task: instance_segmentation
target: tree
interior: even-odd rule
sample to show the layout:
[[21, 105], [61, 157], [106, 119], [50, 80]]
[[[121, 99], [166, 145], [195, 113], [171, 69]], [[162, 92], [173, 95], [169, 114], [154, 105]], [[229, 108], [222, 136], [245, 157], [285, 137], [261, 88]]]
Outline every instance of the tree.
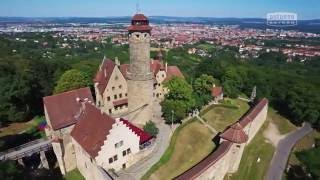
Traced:
[[148, 121], [144, 126], [143, 128], [145, 132], [146, 132], [152, 135], [152, 136], [156, 137], [159, 131], [159, 130], [156, 126], [154, 122], [150, 121]]
[[88, 86], [90, 81], [88, 79], [86, 75], [80, 71], [75, 69], [71, 69], [71, 70], [66, 71], [60, 78], [57, 83], [57, 85], [54, 90], [55, 95], [56, 94], [72, 90]]
[[165, 99], [162, 103], [161, 101], [162, 110], [164, 119], [167, 124], [175, 123], [179, 123], [185, 118], [188, 111], [187, 106], [183, 101], [175, 100], [171, 100]]
[[0, 177], [1, 179], [10, 180], [23, 179], [22, 172], [16, 165], [14, 161], [2, 161], [4, 162], [0, 162]]
[[320, 168], [319, 170], [320, 164], [320, 148], [314, 148], [312, 149], [306, 150], [299, 152], [296, 153], [296, 155], [300, 162], [306, 167], [308, 172], [310, 172], [313, 178], [315, 179], [319, 179], [320, 177]]
[[206, 74], [202, 74], [200, 77], [195, 80], [193, 85], [194, 91], [200, 95], [203, 94], [209, 94], [211, 91], [211, 87], [212, 89], [213, 84], [217, 85], [219, 84], [218, 80], [215, 79], [211, 76]]
[[165, 98], [169, 100], [180, 101], [184, 103], [186, 105], [187, 109], [191, 109], [195, 104], [195, 100], [193, 98], [193, 91], [192, 86], [187, 83], [183, 78], [177, 77], [175, 77], [169, 81], [165, 83], [165, 87], [168, 88], [169, 92], [170, 93], [166, 94]]

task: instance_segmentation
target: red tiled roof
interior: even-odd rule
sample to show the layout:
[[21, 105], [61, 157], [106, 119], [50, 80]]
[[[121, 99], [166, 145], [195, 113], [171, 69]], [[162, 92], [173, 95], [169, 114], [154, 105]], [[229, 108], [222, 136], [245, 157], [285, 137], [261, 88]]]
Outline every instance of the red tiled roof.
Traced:
[[259, 103], [252, 108], [251, 108], [249, 112], [240, 119], [239, 122], [240, 123], [242, 127], [246, 127], [247, 123], [248, 124], [256, 118], [256, 117], [261, 111], [268, 103], [268, 99], [264, 98], [263, 99], [259, 101]]
[[140, 140], [140, 145], [145, 143], [146, 142], [147, 142], [153, 138], [153, 136], [141, 129], [137, 127], [131, 123], [127, 120], [123, 119], [120, 120], [136, 134], [139, 136]]
[[108, 83], [115, 66], [116, 66], [114, 62], [112, 60], [108, 59], [104, 59], [100, 67], [100, 68], [95, 77], [94, 80], [95, 83], [98, 83], [98, 87], [97, 85], [100, 94], [103, 94]]
[[158, 60], [153, 60], [152, 62], [151, 60], [150, 67], [151, 70], [154, 74], [155, 77], [156, 75], [160, 70], [161, 69], [163, 69], [164, 68], [162, 63]]
[[213, 97], [217, 97], [221, 95], [223, 92], [222, 87], [213, 87], [211, 90], [211, 94]]
[[145, 21], [149, 19], [143, 14], [135, 14], [132, 18], [132, 20], [137, 21]]
[[125, 78], [126, 80], [127, 78], [127, 71], [129, 67], [129, 64], [121, 64], [120, 66], [120, 70], [122, 74]]
[[116, 106], [125, 105], [123, 104], [128, 104], [128, 99], [126, 98], [127, 99], [117, 100], [118, 101], [113, 101], [113, 105]]
[[195, 179], [208, 169], [214, 164], [218, 161], [228, 152], [230, 148], [233, 143], [229, 141], [223, 141], [219, 146], [217, 150], [212, 153], [196, 165], [182, 174], [175, 178], [177, 180], [191, 180]]
[[104, 113], [96, 107], [93, 105], [89, 103], [84, 103], [85, 107], [80, 116], [78, 122], [75, 126], [71, 133], [71, 135], [82, 147], [92, 158], [96, 157], [101, 149], [101, 147], [104, 143], [105, 139], [106, 141], [107, 136], [112, 128], [112, 126], [115, 122], [115, 120], [111, 117]]
[[248, 138], [247, 134], [243, 131], [243, 127], [237, 122], [223, 132], [220, 136], [222, 138], [229, 141], [240, 144], [243, 143], [245, 143], [248, 139]]
[[174, 77], [179, 77], [184, 78], [184, 77], [180, 70], [177, 66], [168, 66], [167, 68], [166, 77], [165, 81], [167, 81], [173, 78]]
[[80, 111], [81, 103], [77, 101], [77, 98], [83, 99], [88, 98], [88, 101], [92, 101], [93, 103], [93, 98], [91, 93], [90, 88], [86, 87], [86, 88], [77, 89], [77, 90], [70, 91], [55, 95], [49, 96], [43, 98], [44, 105], [47, 111], [51, 124], [53, 130], [57, 130], [74, 124], [77, 122], [76, 116], [78, 115]]

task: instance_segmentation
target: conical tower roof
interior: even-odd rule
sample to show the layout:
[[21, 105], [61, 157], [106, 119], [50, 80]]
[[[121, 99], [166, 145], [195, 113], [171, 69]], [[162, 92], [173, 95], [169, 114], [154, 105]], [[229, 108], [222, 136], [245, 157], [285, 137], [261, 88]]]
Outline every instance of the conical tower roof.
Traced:
[[245, 143], [248, 139], [248, 135], [244, 132], [243, 128], [239, 122], [237, 122], [231, 126], [220, 135], [220, 137], [226, 140], [228, 140], [234, 143], [239, 143], [237, 144]]

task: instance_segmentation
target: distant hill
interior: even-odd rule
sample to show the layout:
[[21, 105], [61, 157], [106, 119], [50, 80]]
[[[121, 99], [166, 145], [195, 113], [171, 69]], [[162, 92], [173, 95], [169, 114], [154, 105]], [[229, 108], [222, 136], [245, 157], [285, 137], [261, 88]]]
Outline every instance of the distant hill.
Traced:
[[[225, 18], [203, 17], [180, 17], [158, 16], [150, 16], [150, 21], [155, 24], [185, 23], [190, 24], [197, 23], [195, 24], [226, 25], [238, 25], [242, 28], [253, 28], [264, 29], [269, 28], [271, 29], [275, 27], [266, 26], [266, 19], [260, 18]], [[110, 24], [121, 23], [129, 23], [131, 18], [132, 17], [127, 16], [122, 17], [62, 17], [34, 18], [24, 17], [0, 17], [0, 24], [6, 24], [29, 23], [55, 23], [59, 24], [76, 23], [80, 24], [99, 23], [106, 23]], [[282, 28], [288, 30], [297, 30], [305, 32], [309, 32], [320, 33], [320, 19], [313, 20], [299, 20], [297, 26]]]

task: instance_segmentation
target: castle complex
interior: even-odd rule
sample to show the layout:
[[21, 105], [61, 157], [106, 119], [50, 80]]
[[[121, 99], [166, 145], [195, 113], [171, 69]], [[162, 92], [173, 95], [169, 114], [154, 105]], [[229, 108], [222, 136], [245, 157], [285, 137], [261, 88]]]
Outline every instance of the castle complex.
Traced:
[[[82, 88], [55, 95], [44, 97], [44, 108], [47, 124], [45, 131], [48, 138], [52, 140], [52, 146], [62, 174], [77, 168], [84, 177], [89, 180], [112, 179], [110, 173], [125, 169], [149, 155], [153, 146], [155, 137], [141, 129], [145, 123], [153, 119], [153, 103], [162, 100], [167, 91], [163, 83], [175, 77], [184, 77], [177, 66], [169, 66], [163, 62], [161, 51], [156, 59], [150, 59], [150, 43], [151, 29], [148, 18], [141, 14], [136, 14], [132, 19], [131, 24], [128, 28], [128, 37], [130, 44], [130, 64], [121, 64], [117, 58], [113, 60], [104, 58], [94, 78], [94, 85], [96, 101], [94, 101], [90, 88]], [[226, 173], [233, 173], [237, 171], [245, 147], [256, 134], [266, 119], [268, 106], [268, 100], [264, 98], [237, 122], [233, 124], [220, 135], [220, 145], [214, 152], [198, 164], [181, 175], [176, 179], [223, 179]], [[217, 104], [223, 97], [223, 87], [212, 87], [212, 96]]]
[[91, 92], [89, 88], [83, 88], [55, 95], [44, 97], [44, 107], [47, 124], [45, 131], [48, 138], [52, 140], [52, 145], [62, 174], [77, 168], [85, 178], [90, 180], [111, 179], [109, 175], [111, 171], [117, 171], [125, 169], [152, 152], [148, 148], [155, 138], [140, 128], [148, 121], [153, 120], [153, 102], [162, 99], [167, 91], [163, 84], [175, 76], [184, 78], [179, 69], [175, 66], [169, 66], [162, 61], [162, 55], [160, 51], [157, 60], [150, 59], [150, 43], [151, 29], [148, 18], [141, 14], [136, 14], [132, 19], [131, 25], [128, 28], [128, 36], [130, 44], [130, 64], [120, 64], [117, 58], [113, 61], [104, 57], [94, 79], [94, 83], [96, 102], [94, 102]]

